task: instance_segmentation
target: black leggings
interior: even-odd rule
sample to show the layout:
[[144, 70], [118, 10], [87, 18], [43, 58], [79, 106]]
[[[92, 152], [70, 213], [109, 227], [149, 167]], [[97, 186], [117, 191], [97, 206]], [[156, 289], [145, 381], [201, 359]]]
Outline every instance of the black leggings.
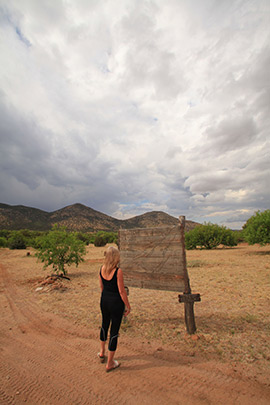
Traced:
[[102, 314], [102, 326], [100, 332], [100, 341], [107, 341], [108, 331], [111, 322], [110, 334], [110, 338], [108, 348], [109, 351], [115, 351], [117, 347], [118, 333], [120, 328], [123, 315], [125, 307], [125, 305], [121, 298], [118, 294], [111, 294], [107, 293], [106, 295], [102, 294], [100, 302], [100, 306]]

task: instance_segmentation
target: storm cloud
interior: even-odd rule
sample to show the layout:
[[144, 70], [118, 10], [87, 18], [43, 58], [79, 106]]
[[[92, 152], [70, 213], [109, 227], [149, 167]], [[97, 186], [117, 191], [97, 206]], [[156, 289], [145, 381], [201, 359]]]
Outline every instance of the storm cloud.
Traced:
[[270, 4], [267, 0], [236, 1], [205, 0], [161, 1], [121, 0], [94, 1], [76, 0], [64, 1], [0, 0], [1, 63], [0, 68], [0, 201], [9, 204], [22, 204], [50, 211], [78, 202], [118, 218], [125, 218], [159, 209], [175, 216], [184, 215], [189, 219], [200, 222], [209, 221], [239, 229], [255, 211], [269, 208], [270, 163], [270, 82], [269, 69], [270, 57], [269, 26]]

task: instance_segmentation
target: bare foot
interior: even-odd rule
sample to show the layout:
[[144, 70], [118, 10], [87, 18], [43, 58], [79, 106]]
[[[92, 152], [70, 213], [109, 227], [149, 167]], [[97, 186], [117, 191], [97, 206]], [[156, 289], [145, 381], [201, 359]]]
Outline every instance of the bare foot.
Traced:
[[106, 368], [106, 372], [109, 372], [115, 369], [120, 367], [120, 363], [118, 361], [114, 360], [112, 365], [107, 365]]

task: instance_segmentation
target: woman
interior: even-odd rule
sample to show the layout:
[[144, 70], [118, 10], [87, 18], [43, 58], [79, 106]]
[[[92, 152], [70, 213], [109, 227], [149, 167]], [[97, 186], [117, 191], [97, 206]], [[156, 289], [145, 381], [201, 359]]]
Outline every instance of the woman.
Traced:
[[120, 259], [120, 255], [119, 250], [113, 247], [109, 247], [106, 251], [104, 265], [101, 267], [99, 277], [101, 292], [101, 297], [100, 304], [102, 315], [102, 326], [100, 332], [100, 337], [101, 349], [98, 355], [101, 362], [105, 362], [105, 343], [107, 339], [108, 330], [111, 323], [110, 336], [108, 348], [109, 352], [106, 370], [108, 372], [119, 367], [121, 365], [114, 358], [115, 353], [117, 346], [118, 336], [123, 314], [126, 316], [130, 313], [131, 308], [128, 299], [124, 286], [123, 274], [121, 269], [117, 267]]

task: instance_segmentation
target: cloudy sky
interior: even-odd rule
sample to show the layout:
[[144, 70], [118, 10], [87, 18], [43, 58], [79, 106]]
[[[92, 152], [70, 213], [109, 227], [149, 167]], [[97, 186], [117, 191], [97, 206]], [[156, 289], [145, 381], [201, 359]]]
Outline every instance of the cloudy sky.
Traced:
[[0, 0], [0, 134], [1, 138], [0, 161], [0, 202], [15, 205], [20, 204], [51, 211], [78, 202], [117, 218], [126, 218], [155, 210], [161, 210], [174, 216], [185, 215], [187, 219], [201, 222], [208, 221], [236, 229], [241, 227], [255, 211], [268, 209], [270, 205], [270, 72], [270, 0], [9, 0]]

